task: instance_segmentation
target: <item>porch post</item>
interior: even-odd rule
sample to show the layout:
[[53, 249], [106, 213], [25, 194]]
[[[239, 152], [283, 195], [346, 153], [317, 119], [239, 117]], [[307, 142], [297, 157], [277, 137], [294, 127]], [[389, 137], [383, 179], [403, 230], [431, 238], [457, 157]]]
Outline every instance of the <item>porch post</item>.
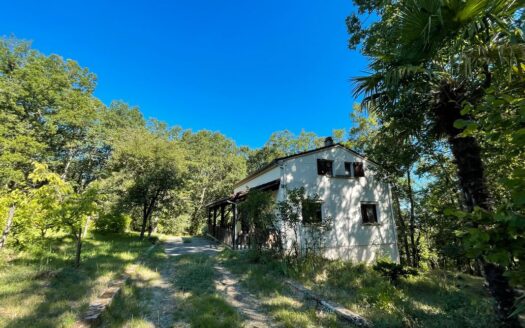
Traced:
[[220, 227], [223, 228], [225, 227], [225, 204], [222, 204], [221, 207], [221, 216]]
[[216, 230], [217, 224], [217, 207], [214, 207], [213, 212], [214, 210], [213, 219], [213, 235], [216, 239], [217, 237], [217, 228]]
[[211, 219], [212, 213], [211, 208], [208, 208], [207, 222], [208, 232], [209, 234], [211, 231]]
[[236, 249], [236, 241], [237, 237], [236, 230], [237, 212], [237, 208], [236, 203], [232, 203], [233, 221], [233, 227], [232, 232], [233, 230], [232, 243], [232, 248], [235, 249]]

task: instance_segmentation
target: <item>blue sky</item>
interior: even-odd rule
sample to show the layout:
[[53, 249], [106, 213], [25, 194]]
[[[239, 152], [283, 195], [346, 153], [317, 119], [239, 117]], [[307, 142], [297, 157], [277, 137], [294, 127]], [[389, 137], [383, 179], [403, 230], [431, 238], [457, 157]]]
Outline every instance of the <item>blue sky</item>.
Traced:
[[73, 59], [97, 74], [99, 83], [95, 94], [107, 104], [116, 99], [138, 106], [146, 117], [152, 117], [193, 130], [208, 129], [222, 132], [240, 144], [259, 148], [274, 131], [287, 129], [297, 134], [303, 129], [325, 136], [335, 128], [347, 128], [351, 126], [349, 116], [354, 100], [351, 93], [350, 77], [365, 74], [367, 61], [357, 52], [348, 50], [345, 17], [354, 11], [351, 0], [266, 0], [260, 1], [238, 0], [190, 0], [152, 1], [11, 1], [2, 18], [2, 34], [33, 41], [33, 47], [47, 54], [54, 53]]

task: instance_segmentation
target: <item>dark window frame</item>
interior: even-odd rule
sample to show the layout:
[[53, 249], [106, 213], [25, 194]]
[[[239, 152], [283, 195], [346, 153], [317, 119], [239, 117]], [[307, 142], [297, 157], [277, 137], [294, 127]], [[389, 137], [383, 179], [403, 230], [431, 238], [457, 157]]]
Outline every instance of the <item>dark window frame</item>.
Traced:
[[333, 177], [333, 160], [323, 159], [317, 159], [317, 169], [318, 175]]
[[[362, 202], [364, 203], [361, 203], [361, 216], [362, 224], [365, 225], [378, 225], [379, 223], [378, 218], [378, 214], [377, 203], [366, 202]], [[373, 218], [371, 219], [370, 220], [368, 209], [371, 209]]]
[[[309, 225], [313, 224], [322, 223], [323, 221], [323, 201], [304, 200], [301, 205], [301, 209], [302, 223], [305, 225]], [[315, 206], [317, 207], [313, 210], [315, 211], [314, 216], [309, 216], [304, 212], [311, 209], [306, 207], [311, 207]], [[313, 221], [312, 218], [316, 218]]]

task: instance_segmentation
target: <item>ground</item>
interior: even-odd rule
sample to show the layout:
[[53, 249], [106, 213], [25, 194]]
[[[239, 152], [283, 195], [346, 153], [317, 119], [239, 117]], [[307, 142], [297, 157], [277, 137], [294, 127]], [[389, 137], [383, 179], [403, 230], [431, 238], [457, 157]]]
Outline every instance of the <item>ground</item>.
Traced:
[[292, 264], [280, 261], [266, 254], [258, 254], [249, 251], [235, 252], [222, 249], [203, 238], [165, 238], [163, 243], [151, 248], [151, 242], [138, 240], [136, 235], [95, 235], [86, 241], [81, 269], [72, 269], [73, 241], [60, 238], [37, 250], [20, 252], [4, 251], [0, 254], [0, 327], [71, 327], [87, 307], [88, 303], [100, 294], [109, 281], [125, 271], [130, 277], [114, 302], [104, 314], [102, 320], [102, 327], [347, 327], [351, 325], [318, 307], [316, 302], [305, 299], [283, 282], [289, 278], [301, 283], [326, 299], [337, 302], [356, 313], [365, 317], [378, 327], [491, 327], [496, 324], [492, 309], [492, 303], [479, 278], [446, 272], [429, 272], [403, 280], [395, 287], [368, 267], [335, 261], [310, 259]]

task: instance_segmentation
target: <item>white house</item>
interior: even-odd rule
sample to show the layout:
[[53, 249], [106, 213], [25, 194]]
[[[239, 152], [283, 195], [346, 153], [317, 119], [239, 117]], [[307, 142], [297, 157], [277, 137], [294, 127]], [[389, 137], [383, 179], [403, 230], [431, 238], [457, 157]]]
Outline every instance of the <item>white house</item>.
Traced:
[[[387, 257], [398, 263], [399, 257], [390, 186], [375, 176], [374, 171], [379, 165], [352, 150], [333, 142], [328, 137], [324, 147], [276, 159], [262, 169], [249, 175], [234, 186], [233, 196], [224, 198], [209, 204], [208, 230], [210, 234], [235, 247], [240, 243], [240, 237], [243, 233], [241, 220], [238, 221], [235, 204], [251, 189], [267, 190], [273, 193], [276, 202], [286, 200], [287, 191], [303, 187], [308, 196], [318, 195], [320, 199], [313, 219], [322, 220], [330, 218], [333, 226], [327, 233], [323, 247], [324, 257], [369, 263], [380, 257]], [[299, 238], [302, 245], [307, 241], [308, 235], [302, 231]], [[229, 203], [233, 207], [228, 211]]]

